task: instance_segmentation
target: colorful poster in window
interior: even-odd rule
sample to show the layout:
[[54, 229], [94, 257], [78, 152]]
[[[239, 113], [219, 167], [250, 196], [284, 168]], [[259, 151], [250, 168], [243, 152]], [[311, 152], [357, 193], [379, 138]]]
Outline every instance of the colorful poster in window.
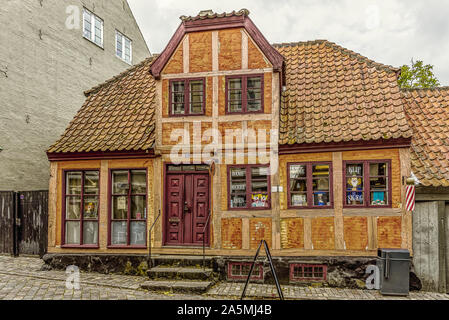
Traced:
[[251, 206], [255, 208], [262, 207], [267, 207], [268, 205], [268, 195], [264, 194], [253, 194], [251, 197], [252, 202]]

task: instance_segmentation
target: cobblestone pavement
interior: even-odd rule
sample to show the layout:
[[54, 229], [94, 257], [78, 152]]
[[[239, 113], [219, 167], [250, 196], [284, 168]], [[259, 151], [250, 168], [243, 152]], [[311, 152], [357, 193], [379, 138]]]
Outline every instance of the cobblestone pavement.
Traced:
[[[401, 297], [383, 296], [378, 291], [349, 289], [303, 287], [280, 285], [285, 299], [306, 300], [449, 300], [449, 294], [445, 294], [426, 292], [411, 292], [409, 297]], [[244, 283], [222, 283], [217, 285], [208, 291], [208, 295], [216, 297], [222, 296], [231, 297], [240, 297], [244, 287]], [[249, 298], [263, 298], [276, 299], [278, 296], [276, 287], [274, 285], [258, 284], [250, 284], [247, 289], [246, 296]]]
[[[205, 295], [176, 294], [147, 292], [139, 289], [141, 283], [145, 282], [148, 278], [123, 275], [107, 275], [95, 273], [80, 273], [80, 290], [68, 290], [65, 283], [67, 276], [64, 271], [40, 271], [43, 264], [41, 259], [24, 257], [16, 258], [0, 255], [0, 300], [145, 300], [175, 299], [180, 300], [221, 299], [238, 299], [243, 289], [244, 283], [220, 283], [215, 286]], [[283, 292], [286, 299], [316, 300], [387, 300], [393, 299], [404, 300], [449, 300], [449, 295], [429, 292], [411, 292], [409, 297], [385, 297], [376, 291], [326, 288], [320, 288], [289, 286], [282, 286]], [[257, 298], [276, 299], [278, 294], [274, 285], [250, 284], [247, 291], [247, 298]]]

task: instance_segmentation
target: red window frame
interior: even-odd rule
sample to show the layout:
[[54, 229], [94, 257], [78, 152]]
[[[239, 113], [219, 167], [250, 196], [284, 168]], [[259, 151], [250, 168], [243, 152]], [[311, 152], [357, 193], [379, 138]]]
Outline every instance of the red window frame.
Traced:
[[[239, 280], [246, 280], [248, 276], [248, 274], [244, 274], [243, 275], [242, 270], [244, 266], [251, 268], [252, 263], [250, 262], [228, 262], [228, 271], [227, 275], [228, 279]], [[258, 274], [256, 275], [252, 275], [249, 279], [256, 280], [263, 280], [264, 278], [263, 265], [257, 262], [254, 266], [253, 273], [258, 270]], [[232, 272], [232, 267], [234, 266], [240, 266], [240, 275], [234, 275]]]
[[[334, 208], [333, 189], [333, 171], [332, 162], [293, 162], [287, 164], [287, 181], [288, 209], [330, 209]], [[313, 205], [313, 165], [329, 165], [329, 198], [330, 206], [323, 206]], [[291, 195], [290, 184], [291, 180], [290, 175], [290, 168], [295, 165], [299, 165], [306, 166], [306, 173], [307, 195], [307, 206], [293, 206], [291, 203]]]
[[[99, 249], [100, 219], [100, 196], [101, 192], [100, 188], [101, 184], [101, 173], [99, 168], [95, 168], [93, 169], [83, 169], [63, 170], [62, 197], [63, 197], [62, 214], [62, 222], [61, 226], [62, 230], [61, 235], [61, 248], [86, 248]], [[97, 210], [97, 219], [88, 219], [87, 221], [97, 222], [98, 226], [97, 234], [97, 244], [83, 244], [84, 240], [84, 196], [91, 197], [97, 197], [98, 201]], [[66, 244], [66, 221], [80, 221], [80, 244]], [[81, 172], [81, 195], [73, 195], [67, 194], [67, 173], [73, 173], [76, 172]], [[94, 195], [84, 195], [84, 187], [85, 173], [88, 172], [98, 172], [98, 194]], [[80, 219], [75, 220], [66, 218], [67, 214], [66, 210], [67, 206], [67, 197], [76, 197], [80, 197]]]
[[[191, 78], [185, 79], [171, 79], [169, 82], [169, 113], [170, 117], [177, 117], [196, 116], [200, 116], [205, 115], [206, 97], [206, 78]], [[202, 113], [190, 113], [190, 81], [203, 81], [203, 96]], [[173, 109], [172, 107], [173, 103], [172, 99], [173, 95], [172, 88], [172, 84], [175, 82], [184, 82], [184, 114], [173, 114]]]
[[[249, 74], [247, 75], [240, 75], [226, 76], [225, 81], [226, 81], [225, 96], [225, 103], [226, 105], [225, 110], [225, 114], [253, 114], [264, 113], [264, 74]], [[247, 105], [248, 101], [247, 92], [247, 78], [255, 78], [257, 77], [261, 79], [261, 110], [257, 111], [247, 111]], [[231, 112], [229, 109], [229, 79], [242, 79], [242, 112]]]
[[[134, 248], [143, 249], [147, 248], [148, 242], [148, 225], [147, 227], [148, 219], [148, 168], [114, 168], [109, 170], [109, 179], [108, 202], [109, 209], [108, 216], [108, 248], [117, 248], [130, 249]], [[128, 206], [127, 211], [127, 219], [113, 219], [112, 213], [113, 197], [116, 196], [124, 196], [124, 194], [113, 194], [113, 173], [119, 171], [128, 171], [128, 193], [126, 194]], [[112, 222], [125, 221], [127, 222], [127, 245], [119, 244], [112, 244]], [[146, 179], [146, 190], [145, 194], [132, 194], [131, 177], [131, 171], [145, 171]], [[141, 222], [145, 222], [145, 245], [131, 245], [131, 221]], [[131, 219], [131, 196], [145, 196], [145, 211], [146, 213], [144, 219]]]
[[[227, 168], [228, 197], [228, 210], [233, 211], [239, 211], [260, 210], [271, 210], [271, 184], [270, 165], [251, 165], [245, 164], [247, 165], [228, 165]], [[251, 201], [250, 203], [251, 195], [255, 192], [252, 192], [251, 177], [251, 168], [268, 168], [267, 183], [268, 184], [267, 188], [268, 200], [267, 198], [268, 207], [250, 207]], [[247, 200], [246, 207], [238, 208], [231, 208], [231, 168], [238, 168], [246, 170], [246, 198]]]
[[[387, 159], [383, 160], [357, 160], [343, 161], [343, 207], [346, 208], [392, 208], [392, 163], [391, 159]], [[388, 163], [388, 178], [387, 185], [388, 205], [371, 205], [370, 196], [371, 191], [370, 188], [370, 184], [369, 165], [375, 163]], [[348, 164], [363, 164], [363, 177], [364, 189], [363, 193], [364, 205], [348, 205], [346, 200], [347, 194], [347, 184], [346, 186], [347, 177], [346, 173]]]
[[[294, 264], [290, 264], [290, 281], [293, 282], [316, 281], [326, 281], [327, 277], [327, 265], [318, 265], [304, 264], [292, 263]], [[305, 268], [312, 268], [312, 277], [305, 277], [304, 267]], [[302, 272], [302, 276], [300, 277], [295, 276], [295, 268], [301, 268]], [[322, 277], [314, 276], [318, 273], [322, 273]], [[322, 268], [322, 272], [319, 272], [315, 270], [319, 268]]]

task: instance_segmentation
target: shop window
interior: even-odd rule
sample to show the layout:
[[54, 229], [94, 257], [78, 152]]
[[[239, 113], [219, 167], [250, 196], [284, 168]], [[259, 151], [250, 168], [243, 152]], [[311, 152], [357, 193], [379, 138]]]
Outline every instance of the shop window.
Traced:
[[[251, 267], [252, 263], [246, 262], [229, 262], [228, 265], [228, 279], [241, 280], [246, 280], [249, 274]], [[262, 264], [255, 263], [253, 271], [251, 278], [253, 280], [263, 280], [263, 268]]]
[[173, 116], [205, 115], [205, 79], [192, 79], [174, 80], [170, 81], [170, 103], [169, 101], [170, 115]]
[[247, 75], [245, 76], [230, 76], [226, 78], [226, 106], [227, 104], [226, 112], [230, 114], [239, 113], [258, 113], [263, 112], [264, 105], [263, 96], [263, 75]]
[[98, 231], [99, 227], [98, 222], [99, 190], [99, 171], [66, 171], [65, 175], [63, 229], [63, 236], [64, 234], [63, 244], [67, 246], [98, 246]]
[[270, 209], [270, 183], [269, 166], [228, 166], [229, 196], [229, 210], [251, 210]]
[[359, 162], [345, 162], [345, 175], [344, 182], [346, 187], [345, 206], [348, 207], [368, 207], [391, 206], [390, 194], [391, 188], [390, 168], [391, 164], [390, 161], [363, 161]]
[[115, 170], [111, 172], [111, 233], [110, 244], [113, 246], [146, 246], [147, 210], [147, 174], [146, 170]]
[[327, 277], [327, 265], [321, 265], [299, 264], [290, 264], [290, 281], [294, 282], [300, 281], [304, 282], [309, 281], [325, 281]]
[[294, 163], [288, 164], [288, 202], [289, 208], [332, 208], [332, 165], [329, 163], [315, 163]]

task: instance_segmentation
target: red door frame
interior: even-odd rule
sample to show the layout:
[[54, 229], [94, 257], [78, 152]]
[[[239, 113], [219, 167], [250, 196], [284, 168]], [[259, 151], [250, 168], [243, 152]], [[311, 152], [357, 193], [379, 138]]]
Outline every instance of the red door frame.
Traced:
[[[168, 221], [167, 194], [168, 196], [167, 189], [167, 181], [169, 175], [186, 175], [190, 174], [194, 175], [196, 174], [203, 175], [207, 174], [208, 178], [208, 210], [212, 216], [211, 207], [211, 184], [212, 179], [210, 169], [201, 171], [178, 171], [168, 172], [168, 166], [175, 165], [171, 163], [165, 163], [163, 170], [163, 189], [164, 193], [163, 198], [163, 216], [162, 222], [163, 226], [162, 231], [163, 246], [170, 247], [170, 246], [183, 247], [197, 247], [197, 245], [189, 244], [182, 244], [182, 243], [175, 245], [168, 243], [167, 239], [168, 235], [167, 231], [168, 225]], [[206, 241], [205, 242], [206, 247], [210, 247], [210, 240], [211, 220], [210, 218], [208, 227], [205, 234]], [[192, 165], [190, 164], [185, 164], [185, 166]], [[208, 164], [199, 164], [205, 166]]]

